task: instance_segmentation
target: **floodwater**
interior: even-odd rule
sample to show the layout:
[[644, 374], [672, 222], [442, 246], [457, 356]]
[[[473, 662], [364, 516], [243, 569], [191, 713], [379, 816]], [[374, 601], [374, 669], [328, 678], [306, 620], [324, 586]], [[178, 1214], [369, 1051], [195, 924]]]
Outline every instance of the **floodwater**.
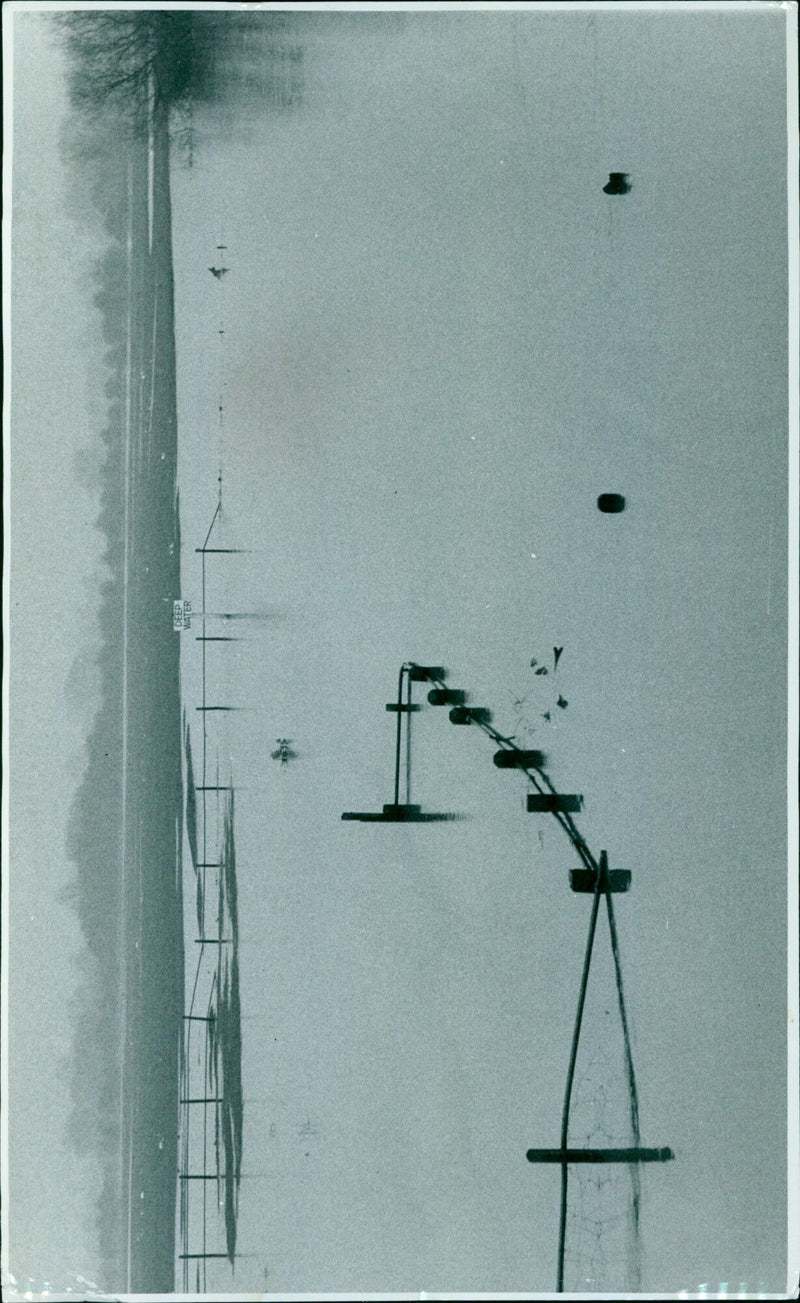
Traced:
[[[169, 161], [164, 117], [145, 136], [126, 141], [123, 152], [128, 181], [123, 250], [124, 382], [118, 406], [120, 437], [111, 444], [103, 500], [111, 578], [106, 584], [101, 622], [107, 641], [100, 663], [105, 695], [89, 740], [89, 765], [72, 811], [69, 850], [78, 868], [78, 905], [83, 929], [92, 951], [102, 1013], [89, 1012], [78, 1041], [85, 1040], [84, 1062], [95, 1063], [90, 1082], [83, 1075], [73, 1090], [79, 1107], [90, 1117], [89, 1100], [101, 1105], [90, 1144], [100, 1144], [106, 1178], [97, 1212], [104, 1252], [121, 1273], [116, 1288], [155, 1291], [170, 1287], [174, 1272], [174, 1174], [177, 1162], [178, 1120], [175, 1102], [181, 1044], [184, 979], [181, 864], [182, 810], [179, 654], [172, 628], [172, 600], [180, 585], [180, 530], [176, 489], [177, 443]], [[108, 1055], [107, 1021], [118, 1029], [119, 1056]]]
[[[182, 600], [192, 602], [191, 627], [180, 634], [182, 703], [200, 787], [234, 788], [241, 1036], [241, 1173], [232, 1264], [224, 1183], [199, 1181], [182, 1209], [179, 1252], [220, 1256], [181, 1259], [175, 1281], [214, 1292], [551, 1291], [556, 1271], [558, 1172], [526, 1163], [526, 1149], [558, 1145], [563, 1091], [591, 899], [568, 890], [576, 855], [552, 817], [525, 812], [526, 779], [492, 765], [493, 745], [477, 727], [458, 728], [415, 687], [409, 800], [464, 820], [401, 825], [341, 821], [343, 811], [376, 811], [393, 800], [395, 683], [403, 661], [442, 666], [503, 733], [542, 749], [557, 789], [585, 798], [576, 822], [592, 851], [633, 872], [632, 890], [615, 903], [638, 1083], [642, 1145], [673, 1147], [676, 1160], [631, 1179], [580, 1174], [567, 1227], [567, 1288], [673, 1290], [729, 1279], [783, 1284], [785, 871], [783, 761], [786, 394], [782, 248], [773, 206], [783, 187], [781, 23], [743, 34], [730, 14], [701, 29], [698, 15], [512, 14], [306, 16], [254, 33], [225, 68], [226, 98], [196, 111], [172, 157]], [[575, 1144], [630, 1144], [630, 1113], [613, 967], [602, 917], [575, 1090]], [[221, 922], [210, 895], [199, 907], [187, 829], [183, 865], [187, 1000], [194, 989], [198, 929]], [[195, 832], [217, 862], [228, 805], [209, 792]], [[206, 1164], [218, 1105], [194, 1105], [191, 1157]], [[193, 1040], [189, 1065], [206, 1091], [205, 1040]], [[624, 494], [624, 513], [598, 512], [601, 492]], [[628, 193], [603, 192], [612, 170], [629, 175]], [[221, 944], [198, 979], [212, 984]], [[279, 738], [297, 754], [283, 764]]]

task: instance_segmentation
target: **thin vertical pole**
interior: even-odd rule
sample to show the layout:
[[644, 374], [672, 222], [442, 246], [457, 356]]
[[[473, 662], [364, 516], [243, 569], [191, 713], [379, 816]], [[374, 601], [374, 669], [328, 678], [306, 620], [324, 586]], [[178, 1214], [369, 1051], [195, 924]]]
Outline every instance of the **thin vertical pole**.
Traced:
[[[619, 1011], [622, 1028], [628, 1087], [632, 1133], [635, 1146], [640, 1146], [640, 1132], [638, 1094], [624, 994], [618, 938], [614, 911], [610, 892], [605, 892], [612, 953], [614, 962]], [[638, 1242], [641, 1196], [641, 1177], [638, 1167], [634, 1166], [631, 1173], [633, 1190], [633, 1225], [636, 1249], [635, 1267], [636, 1275], [636, 1288], [640, 1288], [640, 1262], [638, 1250]]]
[[407, 677], [407, 695], [406, 726], [406, 803], [410, 804], [411, 759], [410, 742], [410, 733], [412, 709], [411, 710], [412, 698], [412, 681], [410, 672]]
[[403, 677], [405, 673], [405, 664], [400, 669], [398, 685], [397, 712], [395, 768], [394, 795], [394, 805], [399, 806], [400, 765], [401, 759], [401, 740], [402, 718], [403, 714], [402, 709]]
[[[567, 1149], [570, 1107], [580, 1035], [601, 894], [605, 892], [607, 865], [607, 856], [604, 850], [600, 858], [600, 865], [597, 874], [579, 994], [566, 1082], [562, 1118], [560, 1145], [562, 1152]], [[561, 1184], [558, 1249], [557, 1292], [563, 1293], [568, 1183], [568, 1161], [561, 1160]]]

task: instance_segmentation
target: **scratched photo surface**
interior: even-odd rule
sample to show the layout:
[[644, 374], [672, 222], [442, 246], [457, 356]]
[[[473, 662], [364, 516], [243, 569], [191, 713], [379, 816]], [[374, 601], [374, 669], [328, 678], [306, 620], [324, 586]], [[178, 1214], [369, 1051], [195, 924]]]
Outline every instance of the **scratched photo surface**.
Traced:
[[786, 63], [794, 15], [775, 5], [704, 8], [398, 10], [7, 7], [11, 183], [9, 471], [9, 840], [5, 872], [6, 1034], [3, 1279], [6, 1297], [193, 1294], [785, 1293], [791, 1264], [787, 1227], [787, 539], [789, 472]]

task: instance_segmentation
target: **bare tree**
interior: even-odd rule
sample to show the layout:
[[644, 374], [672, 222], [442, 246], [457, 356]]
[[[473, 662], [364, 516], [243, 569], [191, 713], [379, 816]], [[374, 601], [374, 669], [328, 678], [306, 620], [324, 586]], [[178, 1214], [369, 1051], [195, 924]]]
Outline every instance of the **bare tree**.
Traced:
[[60, 21], [71, 63], [69, 76], [71, 97], [76, 107], [97, 110], [112, 106], [137, 122], [148, 106], [166, 108], [190, 94], [195, 72], [196, 56], [192, 11], [136, 10], [72, 10], [61, 16]]

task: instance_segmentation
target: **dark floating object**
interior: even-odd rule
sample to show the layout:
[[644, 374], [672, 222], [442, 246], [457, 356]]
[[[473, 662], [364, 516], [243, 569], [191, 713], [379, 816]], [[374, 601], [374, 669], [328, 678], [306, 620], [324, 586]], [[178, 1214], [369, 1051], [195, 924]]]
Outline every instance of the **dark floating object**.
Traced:
[[547, 711], [542, 714], [542, 719], [549, 723], [551, 720], [551, 715], [550, 711]]
[[[573, 892], [580, 893], [594, 893], [596, 888], [597, 876], [592, 869], [570, 870], [569, 877], [570, 887]], [[606, 890], [611, 893], [627, 892], [630, 888], [632, 876], [630, 870], [606, 870]]]
[[556, 705], [564, 710], [568, 705], [568, 701], [562, 697], [564, 696], [559, 695]]
[[545, 756], [540, 750], [500, 749], [493, 757], [494, 764], [499, 768], [530, 767], [541, 769], [545, 762]]
[[421, 805], [417, 804], [400, 804], [390, 803], [383, 806], [383, 814], [387, 817], [402, 820], [409, 817], [413, 818], [417, 816], [421, 813]]
[[409, 678], [413, 681], [440, 680], [446, 678], [446, 670], [442, 667], [431, 667], [416, 665], [411, 665], [408, 670]]
[[574, 813], [579, 811], [583, 803], [583, 796], [574, 794], [544, 793], [529, 793], [527, 797], [527, 812], [559, 812]]
[[449, 713], [449, 719], [453, 724], [462, 725], [468, 725], [474, 722], [480, 724], [482, 723], [489, 724], [491, 719], [491, 711], [486, 708], [476, 707], [456, 706]]
[[450, 689], [434, 688], [428, 694], [428, 700], [430, 704], [435, 706], [450, 705], [463, 705], [466, 698], [466, 694], [463, 690], [455, 689]]
[[459, 725], [468, 725], [472, 723], [472, 718], [470, 710], [466, 707], [460, 706], [452, 709], [449, 713], [449, 718], [451, 723]]
[[400, 713], [411, 713], [421, 710], [420, 704], [410, 703], [404, 703], [390, 702], [385, 705], [386, 711]]
[[535, 670], [535, 675], [548, 675], [548, 670], [545, 666], [541, 666]]
[[208, 269], [215, 278], [219, 280], [225, 274], [230, 270], [225, 267], [210, 267]]
[[609, 180], [603, 188], [604, 193], [611, 195], [623, 195], [629, 193], [631, 185], [628, 179], [629, 174], [624, 172], [611, 172], [609, 175]]
[[622, 512], [625, 508], [625, 499], [623, 495], [615, 493], [604, 493], [599, 495], [597, 502], [599, 510], [604, 513], [617, 513]]
[[557, 667], [560, 657], [563, 651], [563, 646], [561, 647], [553, 647], [554, 655], [554, 672]]
[[384, 804], [382, 812], [346, 812], [341, 815], [341, 819], [347, 821], [376, 822], [412, 822], [447, 821], [460, 818], [456, 815], [447, 813], [423, 813], [420, 805], [412, 804], [398, 804], [390, 803]]
[[598, 1149], [531, 1149], [527, 1151], [526, 1156], [529, 1162], [576, 1163], [610, 1163], [666, 1162], [674, 1159], [674, 1152], [667, 1146], [658, 1148], [644, 1148], [638, 1147]]

